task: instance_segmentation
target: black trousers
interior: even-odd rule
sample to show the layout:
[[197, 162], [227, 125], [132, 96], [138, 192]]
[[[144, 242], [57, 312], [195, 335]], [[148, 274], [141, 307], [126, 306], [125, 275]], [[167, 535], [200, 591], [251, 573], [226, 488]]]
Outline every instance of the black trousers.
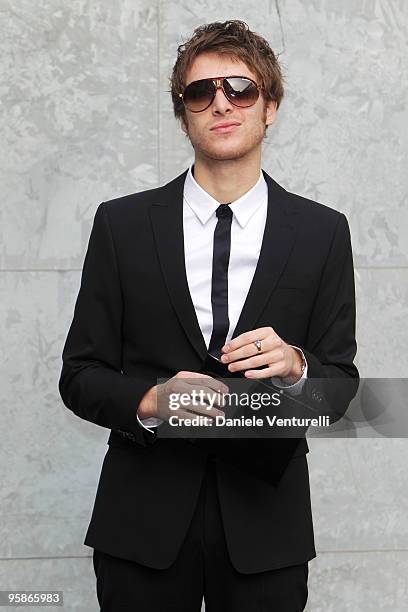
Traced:
[[175, 562], [167, 569], [161, 570], [149, 568], [132, 561], [124, 560], [94, 549], [93, 556], [97, 594], [101, 612], [200, 612], [204, 596], [206, 612], [300, 612], [304, 610], [308, 595], [308, 563], [250, 575], [239, 573], [231, 564], [226, 545], [216, 486], [215, 463], [209, 461], [195, 512], [183, 545]]

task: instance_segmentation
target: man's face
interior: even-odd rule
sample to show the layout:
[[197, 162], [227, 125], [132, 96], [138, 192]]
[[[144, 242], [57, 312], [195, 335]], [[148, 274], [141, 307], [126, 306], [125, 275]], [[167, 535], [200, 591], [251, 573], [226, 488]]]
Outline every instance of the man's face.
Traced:
[[[241, 158], [261, 146], [265, 131], [265, 126], [270, 124], [274, 121], [276, 114], [276, 101], [270, 101], [266, 105], [261, 92], [256, 103], [252, 107], [241, 108], [234, 105], [227, 99], [222, 90], [218, 89], [212, 104], [205, 111], [194, 113], [185, 108], [186, 120], [181, 119], [181, 127], [188, 136], [197, 156], [201, 156], [216, 160], [231, 160]], [[205, 78], [221, 76], [242, 76], [251, 78], [259, 85], [259, 78], [241, 61], [236, 58], [232, 59], [213, 53], [203, 53], [196, 58], [186, 76], [186, 86], [193, 81]], [[228, 132], [222, 132], [211, 130], [215, 125], [230, 121], [236, 121], [240, 124]]]

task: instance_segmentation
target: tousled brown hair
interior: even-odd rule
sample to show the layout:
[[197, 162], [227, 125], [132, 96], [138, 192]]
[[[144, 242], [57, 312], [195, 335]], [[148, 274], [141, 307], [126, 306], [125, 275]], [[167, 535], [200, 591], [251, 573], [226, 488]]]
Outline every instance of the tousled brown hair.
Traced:
[[185, 107], [178, 94], [183, 91], [186, 85], [185, 79], [187, 73], [195, 58], [200, 54], [206, 52], [213, 52], [243, 61], [257, 76], [259, 85], [263, 88], [262, 93], [265, 101], [276, 100], [278, 109], [284, 94], [283, 83], [284, 79], [278, 59], [278, 55], [274, 53], [266, 40], [256, 33], [251, 31], [245, 22], [238, 20], [230, 20], [223, 22], [214, 22], [197, 27], [188, 41], [178, 46], [177, 58], [170, 79], [170, 88], [175, 119], [185, 119]]

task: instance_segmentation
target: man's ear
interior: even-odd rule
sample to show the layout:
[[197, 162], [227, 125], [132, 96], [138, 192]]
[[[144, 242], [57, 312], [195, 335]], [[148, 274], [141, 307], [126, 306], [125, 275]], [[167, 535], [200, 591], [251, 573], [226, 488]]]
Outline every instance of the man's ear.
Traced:
[[269, 125], [273, 123], [276, 117], [277, 109], [277, 104], [276, 100], [269, 100], [266, 104], [266, 125]]

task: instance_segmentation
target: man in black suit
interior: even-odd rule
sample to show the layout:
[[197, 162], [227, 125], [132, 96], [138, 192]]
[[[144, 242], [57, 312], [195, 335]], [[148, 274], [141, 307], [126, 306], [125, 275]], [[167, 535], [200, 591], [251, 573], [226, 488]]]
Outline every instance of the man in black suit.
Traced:
[[[238, 21], [203, 25], [184, 46], [180, 46], [171, 81], [174, 110], [195, 151], [194, 165], [164, 186], [101, 203], [96, 211], [72, 322], [64, 348], [59, 388], [64, 404], [78, 416], [111, 430], [85, 545], [92, 547], [100, 610], [199, 612], [204, 595], [207, 612], [262, 610], [296, 612], [304, 609], [307, 598], [308, 561], [315, 557], [305, 437], [261, 440], [218, 440], [211, 446], [210, 441], [159, 437], [161, 423], [169, 419], [168, 398], [171, 392], [191, 391], [198, 376], [212, 392], [223, 383], [214, 376], [202, 374], [208, 350], [219, 357], [227, 371], [287, 389], [288, 396], [297, 397], [311, 379], [359, 380], [353, 360], [356, 354], [354, 277], [349, 228], [343, 213], [285, 190], [261, 168], [261, 148], [267, 125], [272, 124], [284, 92], [278, 61], [266, 41]], [[206, 406], [188, 406], [183, 415], [206, 414], [211, 418], [225, 411], [222, 402], [209, 410]], [[322, 395], [311, 393], [310, 401], [320, 402]]]

